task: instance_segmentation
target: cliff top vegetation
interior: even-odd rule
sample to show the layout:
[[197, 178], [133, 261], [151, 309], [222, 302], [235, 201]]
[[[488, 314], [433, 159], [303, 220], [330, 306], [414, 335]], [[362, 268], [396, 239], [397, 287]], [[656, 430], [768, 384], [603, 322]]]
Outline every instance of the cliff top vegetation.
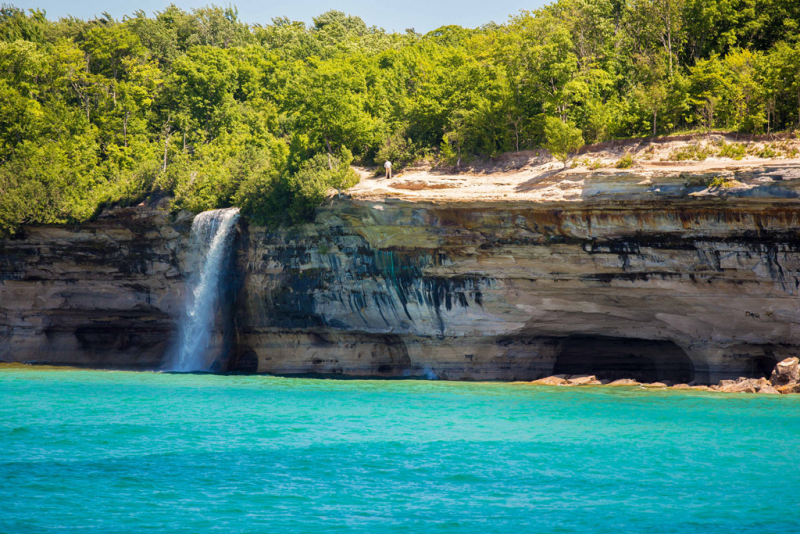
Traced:
[[330, 187], [345, 189], [357, 180], [349, 164], [376, 165], [389, 158], [398, 168], [424, 158], [450, 165], [546, 146], [545, 125], [557, 118], [585, 143], [698, 129], [758, 133], [792, 130], [800, 125], [800, 4], [795, 0], [559, 0], [541, 9], [512, 16], [506, 24], [469, 29], [449, 25], [423, 35], [410, 30], [401, 34], [366, 25], [360, 18], [333, 11], [318, 16], [310, 27], [281, 17], [261, 26], [241, 23], [235, 9], [212, 6], [186, 11], [173, 5], [151, 16], [139, 11], [123, 18], [48, 20], [44, 12], [5, 5], [0, 10], [0, 234], [13, 233], [21, 224], [77, 222], [90, 218], [105, 205], [137, 203], [152, 193], [170, 193], [175, 208], [196, 211], [237, 205], [257, 223], [276, 224], [308, 217]]

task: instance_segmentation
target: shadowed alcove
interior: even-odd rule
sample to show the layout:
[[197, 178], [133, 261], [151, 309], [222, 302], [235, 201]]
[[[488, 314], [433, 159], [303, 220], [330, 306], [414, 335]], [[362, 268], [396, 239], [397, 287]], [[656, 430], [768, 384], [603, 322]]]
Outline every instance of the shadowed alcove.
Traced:
[[779, 360], [770, 354], [752, 359], [748, 362], [748, 368], [744, 375], [750, 377], [759, 378], [764, 377], [769, 379], [778, 361]]
[[686, 353], [677, 345], [670, 341], [600, 336], [574, 336], [563, 339], [555, 363], [554, 374], [581, 375], [595, 375], [599, 379], [615, 380], [622, 378], [631, 378], [641, 382], [670, 381], [674, 383], [687, 383], [693, 381], [695, 373], [692, 361]]

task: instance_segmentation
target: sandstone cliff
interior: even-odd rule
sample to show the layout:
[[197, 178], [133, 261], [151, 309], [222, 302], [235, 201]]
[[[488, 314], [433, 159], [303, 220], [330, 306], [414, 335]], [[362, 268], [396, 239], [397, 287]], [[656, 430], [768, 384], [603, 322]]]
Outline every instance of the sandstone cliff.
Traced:
[[[235, 341], [221, 369], [275, 373], [315, 373], [366, 376], [434, 376], [446, 379], [530, 380], [553, 374], [593, 374], [599, 377], [710, 383], [741, 376], [768, 376], [777, 361], [800, 353], [800, 265], [799, 212], [800, 162], [785, 161], [714, 168], [649, 166], [628, 170], [587, 171], [515, 170], [484, 175], [406, 175], [390, 181], [367, 178], [344, 199], [333, 198], [320, 208], [314, 223], [274, 232], [241, 222], [235, 257], [238, 284], [230, 283]], [[191, 221], [185, 216], [174, 219], [156, 208], [117, 210], [82, 228], [28, 227], [22, 237], [0, 244], [0, 360], [82, 364], [103, 367], [156, 367], [162, 364], [179, 314], [184, 270], [181, 255]]]
[[0, 361], [33, 362], [111, 368], [154, 368], [160, 366], [168, 351], [181, 303], [183, 288], [180, 260], [191, 222], [187, 216], [173, 223], [166, 211], [156, 206], [118, 209], [103, 214], [97, 221], [80, 226], [28, 226], [17, 238], [0, 241]]

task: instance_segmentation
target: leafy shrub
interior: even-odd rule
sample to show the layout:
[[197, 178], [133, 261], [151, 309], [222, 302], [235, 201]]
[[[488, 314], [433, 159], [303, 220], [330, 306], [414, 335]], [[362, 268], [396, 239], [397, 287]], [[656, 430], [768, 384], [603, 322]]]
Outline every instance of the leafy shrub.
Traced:
[[630, 153], [626, 153], [623, 157], [618, 160], [615, 166], [620, 169], [626, 169], [632, 167], [634, 163], [633, 157]]
[[593, 160], [588, 166], [590, 170], [596, 170], [601, 168], [604, 166], [602, 160], [598, 158], [598, 159]]
[[706, 159], [712, 152], [706, 147], [699, 144], [690, 144], [674, 150], [670, 153], [670, 159], [674, 161], [690, 161], [688, 160], [702, 161]]
[[570, 123], [566, 123], [555, 117], [547, 117], [546, 119], [544, 132], [547, 140], [545, 146], [555, 158], [562, 162], [566, 169], [570, 155], [578, 150], [583, 144], [582, 131]]
[[596, 170], [601, 168], [604, 166], [602, 160], [599, 158], [595, 159], [591, 159], [587, 157], [575, 160], [572, 167], [576, 167], [583, 166], [588, 168], [591, 170]]
[[394, 133], [383, 142], [377, 152], [374, 158], [375, 163], [382, 169], [383, 163], [388, 160], [392, 163], [394, 169], [401, 169], [410, 165], [420, 159], [421, 152], [412, 140], [406, 136], [405, 130], [401, 130]]
[[768, 144], [761, 149], [756, 152], [756, 155], [760, 158], [769, 159], [778, 157], [778, 153], [772, 145]]
[[741, 160], [746, 155], [747, 151], [745, 145], [741, 143], [733, 143], [729, 144], [724, 141], [719, 144], [718, 157], [728, 158], [736, 160]]
[[744, 185], [740, 182], [730, 177], [716, 176], [708, 182], [708, 188], [712, 189], [715, 188], [724, 188], [722, 189], [738, 187]]
[[348, 150], [342, 149], [339, 156], [335, 157], [328, 154], [318, 154], [303, 164], [298, 172], [288, 177], [288, 187], [291, 199], [288, 209], [288, 214], [293, 221], [297, 221], [309, 218], [313, 215], [314, 209], [321, 204], [327, 195], [329, 189], [335, 189], [340, 192], [358, 183], [360, 177], [349, 167], [353, 157]]
[[469, 153], [464, 150], [465, 136], [463, 132], [459, 130], [454, 130], [444, 134], [442, 142], [439, 148], [439, 160], [448, 166], [454, 166], [460, 169], [461, 163], [469, 163], [472, 159]]

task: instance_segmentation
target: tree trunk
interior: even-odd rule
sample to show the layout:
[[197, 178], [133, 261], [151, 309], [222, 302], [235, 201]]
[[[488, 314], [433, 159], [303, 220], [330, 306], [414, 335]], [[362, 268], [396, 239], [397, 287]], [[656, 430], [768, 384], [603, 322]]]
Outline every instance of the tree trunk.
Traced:
[[329, 170], [332, 170], [332, 151], [330, 143], [327, 137], [327, 136], [324, 138], [327, 150], [328, 162]]
[[668, 44], [669, 64], [670, 80], [672, 80], [673, 76], [673, 60], [672, 47], [671, 30], [669, 30], [668, 33]]
[[653, 137], [657, 136], [656, 135], [657, 127], [657, 111], [655, 108], [653, 111]]
[[169, 134], [165, 133], [164, 153], [163, 162], [163, 166], [162, 171], [165, 172], [167, 167], [167, 158], [168, 148]]

